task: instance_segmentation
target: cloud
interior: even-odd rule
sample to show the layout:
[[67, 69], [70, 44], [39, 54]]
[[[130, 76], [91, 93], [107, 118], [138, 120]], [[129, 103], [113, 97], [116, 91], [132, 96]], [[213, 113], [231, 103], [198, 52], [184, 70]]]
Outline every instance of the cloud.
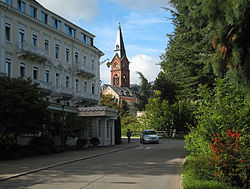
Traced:
[[135, 83], [139, 84], [140, 83], [140, 79], [138, 78], [138, 74], [135, 72], [141, 72], [145, 77], [148, 81], [154, 81], [158, 74], [160, 70], [160, 66], [156, 64], [160, 61], [159, 58], [160, 57], [151, 57], [146, 55], [140, 54], [133, 57], [132, 57], [130, 65], [130, 78], [131, 82], [129, 83]]
[[125, 6], [132, 9], [143, 10], [151, 10], [156, 8], [165, 7], [168, 5], [168, 0], [109, 0], [116, 3], [120, 5], [121, 6]]
[[70, 20], [78, 20], [83, 19], [87, 21], [91, 21], [97, 14], [99, 11], [98, 0], [62, 0], [58, 1], [54, 0], [37, 0], [38, 2], [46, 8], [52, 11], [61, 16]]

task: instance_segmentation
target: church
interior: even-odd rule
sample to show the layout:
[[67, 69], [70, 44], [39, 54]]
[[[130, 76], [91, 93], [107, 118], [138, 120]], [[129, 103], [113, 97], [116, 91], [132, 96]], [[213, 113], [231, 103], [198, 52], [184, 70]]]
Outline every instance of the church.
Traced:
[[118, 100], [119, 103], [123, 102], [121, 101], [125, 101], [129, 104], [133, 104], [131, 103], [136, 102], [136, 98], [133, 92], [130, 88], [130, 76], [129, 63], [130, 63], [126, 55], [126, 52], [122, 34], [120, 22], [119, 21], [117, 36], [115, 45], [114, 56], [111, 62], [111, 85], [104, 85], [103, 88], [103, 94], [106, 95], [111, 95]]

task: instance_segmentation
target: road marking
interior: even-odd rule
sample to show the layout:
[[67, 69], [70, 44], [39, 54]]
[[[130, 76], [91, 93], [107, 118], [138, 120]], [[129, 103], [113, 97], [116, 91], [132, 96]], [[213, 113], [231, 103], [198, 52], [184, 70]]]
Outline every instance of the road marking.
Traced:
[[148, 150], [152, 148], [152, 147], [139, 146], [135, 148], [137, 149], [135, 150]]

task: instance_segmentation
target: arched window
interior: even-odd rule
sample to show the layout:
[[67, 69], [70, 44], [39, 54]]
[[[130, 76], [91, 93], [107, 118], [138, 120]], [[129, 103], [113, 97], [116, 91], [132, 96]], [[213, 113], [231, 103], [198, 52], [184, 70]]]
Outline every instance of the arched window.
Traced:
[[119, 85], [119, 76], [116, 74], [115, 73], [113, 80], [113, 85], [118, 87]]
[[125, 74], [124, 73], [123, 80], [123, 81], [126, 86], [127, 80], [127, 78]]

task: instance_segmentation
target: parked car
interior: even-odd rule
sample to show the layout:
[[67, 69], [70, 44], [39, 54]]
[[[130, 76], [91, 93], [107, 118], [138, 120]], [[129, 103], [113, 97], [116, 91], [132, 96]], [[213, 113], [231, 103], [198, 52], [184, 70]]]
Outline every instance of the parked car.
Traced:
[[140, 137], [140, 143], [155, 143], [159, 144], [159, 138], [157, 134], [154, 130], [150, 129], [146, 129], [148, 130], [143, 130], [143, 131]]

